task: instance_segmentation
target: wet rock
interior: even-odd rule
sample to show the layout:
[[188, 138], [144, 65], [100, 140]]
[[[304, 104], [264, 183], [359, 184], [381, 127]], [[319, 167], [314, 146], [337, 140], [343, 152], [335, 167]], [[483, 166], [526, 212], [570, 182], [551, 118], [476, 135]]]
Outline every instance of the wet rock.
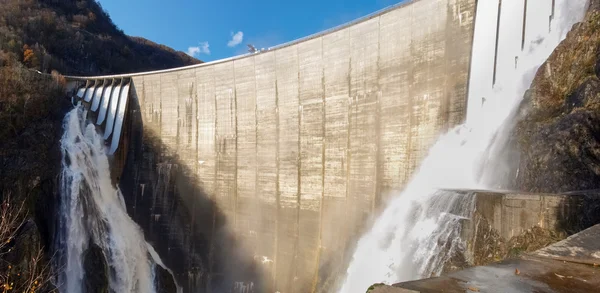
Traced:
[[[21, 279], [36, 274], [42, 277], [50, 277], [50, 260], [53, 254], [50, 250], [53, 242], [55, 215], [54, 205], [57, 201], [56, 189], [60, 165], [60, 150], [57, 142], [62, 134], [62, 120], [66, 112], [72, 105], [64, 97], [62, 85], [51, 79], [20, 68], [0, 67], [0, 74], [12, 87], [0, 88], [0, 201], [8, 200], [11, 204], [23, 204], [22, 212], [26, 224], [19, 229], [19, 236], [10, 243], [10, 253], [0, 255], [3, 264], [10, 263], [15, 276]], [[14, 291], [25, 292], [28, 285], [15, 279]], [[42, 292], [53, 288], [41, 279], [35, 287]], [[41, 282], [46, 284], [40, 287]]]
[[14, 238], [10, 242], [7, 248], [8, 248], [7, 254], [4, 258], [7, 262], [11, 263], [13, 267], [25, 271], [29, 271], [30, 261], [33, 258], [38, 254], [38, 249], [42, 246], [36, 223], [30, 220], [23, 223], [23, 224], [18, 230]]
[[477, 232], [474, 241], [468, 245], [472, 246], [473, 255], [471, 259], [472, 265], [476, 265], [476, 266], [488, 264], [502, 260], [506, 255], [507, 250], [505, 244], [506, 240], [501, 237], [498, 231], [493, 228], [487, 220], [476, 211], [473, 217], [477, 224], [476, 228]]
[[567, 112], [571, 113], [574, 109], [584, 107], [597, 107], [596, 103], [600, 102], [600, 80], [596, 77], [588, 77], [574, 92], [567, 96], [564, 107]]
[[596, 64], [594, 68], [594, 70], [596, 77], [600, 77], [600, 61], [599, 59], [596, 63]]
[[42, 251], [42, 241], [37, 226], [33, 220], [25, 220], [14, 235], [6, 245], [2, 245], [0, 272], [1, 276], [11, 280], [12, 286], [12, 290], [18, 292], [25, 292], [30, 291], [26, 288], [34, 288], [35, 292], [52, 292], [55, 287], [50, 283], [51, 273], [48, 263], [48, 259]]
[[157, 289], [157, 293], [177, 293], [177, 286], [174, 279], [172, 274], [168, 271], [159, 265], [155, 265], [155, 285]]
[[600, 0], [590, 0], [589, 6], [589, 10], [592, 11], [596, 11], [600, 10]]
[[507, 243], [507, 253], [506, 258], [511, 258], [520, 256], [523, 253], [535, 251], [566, 238], [564, 234], [560, 234], [554, 231], [547, 229], [542, 229], [541, 227], [535, 226], [519, 236], [512, 237]]
[[[538, 226], [535, 226], [520, 234], [509, 239], [500, 236], [499, 232], [492, 227], [487, 220], [476, 211], [473, 217], [477, 224], [476, 228], [477, 232], [476, 237], [468, 243], [473, 254], [468, 256], [468, 264], [461, 267], [462, 269], [474, 266], [482, 266], [517, 257], [524, 253], [532, 252], [553, 243], [560, 241], [566, 237], [566, 233], [557, 232], [556, 229], [545, 229]], [[447, 274], [457, 270], [450, 270], [443, 272]]]
[[91, 243], [87, 250], [84, 253], [84, 266], [85, 276], [83, 285], [86, 291], [84, 292], [95, 293], [109, 293], [109, 287], [108, 264], [102, 249], [98, 245]]
[[520, 165], [520, 171], [518, 182], [520, 189], [532, 192], [545, 192], [554, 193], [570, 191], [596, 189], [600, 188], [600, 113], [594, 110], [580, 108], [567, 115], [556, 119], [551, 123], [538, 125], [533, 127], [534, 131], [527, 146], [523, 150], [523, 160]]
[[556, 193], [579, 190], [600, 189], [600, 80], [598, 76], [600, 69], [600, 1], [595, 0], [590, 2], [590, 8], [583, 22], [576, 24], [566, 38], [556, 49], [538, 71], [520, 107], [518, 122], [514, 132], [517, 148], [520, 154], [519, 170], [513, 188], [526, 191]]
[[419, 293], [419, 291], [415, 291], [403, 288], [385, 285], [386, 284], [375, 284], [371, 286], [370, 286], [366, 292], [369, 293]]

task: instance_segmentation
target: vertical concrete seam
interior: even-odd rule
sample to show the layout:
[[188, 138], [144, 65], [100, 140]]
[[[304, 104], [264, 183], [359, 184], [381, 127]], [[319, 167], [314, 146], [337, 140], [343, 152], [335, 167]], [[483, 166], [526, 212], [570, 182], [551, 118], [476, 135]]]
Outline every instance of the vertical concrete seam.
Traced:
[[522, 38], [521, 47], [521, 51], [525, 51], [524, 50], [526, 35], [526, 30], [527, 16], [528, 0], [524, 0], [524, 6], [522, 30]]
[[[195, 170], [195, 174], [198, 179], [199, 177], [199, 121], [198, 96], [198, 89], [199, 91], [198, 83], [196, 82], [196, 89], [194, 99], [194, 106], [196, 110], [195, 112], [196, 116], [195, 119], [196, 123], [195, 146], [195, 160], [194, 165], [196, 166]], [[196, 74], [195, 73], [194, 77], [197, 82]]]
[[452, 92], [449, 88], [454, 77], [451, 72], [452, 66], [451, 67], [452, 61], [449, 61], [450, 56], [452, 56], [454, 52], [452, 47], [456, 41], [454, 33], [454, 24], [453, 9], [452, 5], [458, 5], [459, 15], [460, 13], [460, 3], [446, 1], [446, 30], [451, 30], [451, 39], [449, 36], [448, 31], [446, 31], [446, 36], [444, 40], [444, 79], [443, 94], [441, 110], [443, 118], [440, 124], [441, 133], [446, 133], [450, 127], [450, 114], [453, 100], [452, 96]]
[[498, 0], [498, 5], [497, 22], [496, 27], [495, 48], [494, 58], [493, 73], [493, 80], [492, 87], [494, 87], [496, 83], [497, 75], [498, 50], [499, 46], [499, 41], [500, 25], [502, 10], [502, 0]]
[[212, 196], [216, 205], [216, 199], [218, 192], [218, 182], [217, 175], [218, 177], [219, 157], [219, 152], [218, 129], [218, 105], [216, 87], [216, 80], [214, 72], [214, 67], [213, 69], [212, 80], [213, 92], [212, 90], [213, 98], [213, 125], [214, 129], [213, 138], [213, 147], [215, 163], [213, 170], [214, 174], [213, 185], [213, 192]]
[[[350, 173], [351, 151], [351, 129], [352, 129], [351, 125], [352, 121], [351, 117], [352, 113], [352, 100], [353, 102], [352, 93], [351, 75], [352, 69], [352, 57], [349, 58], [347, 79], [348, 87], [348, 97], [347, 120], [347, 130], [346, 153], [346, 200], [347, 202], [350, 194]], [[351, 49], [349, 43], [347, 48]], [[348, 37], [348, 42], [350, 42], [350, 37]]]
[[[299, 241], [300, 223], [301, 201], [301, 191], [302, 193], [301, 185], [302, 181], [301, 172], [302, 163], [301, 154], [302, 150], [301, 145], [301, 141], [302, 113], [302, 107], [300, 99], [300, 57], [298, 48], [296, 45], [297, 69], [297, 93], [298, 109], [297, 107], [298, 115], [298, 126], [297, 159], [296, 157], [297, 163], [297, 208], [296, 220], [295, 227], [296, 225], [295, 245], [294, 243], [293, 277], [295, 277], [297, 273], [297, 262]], [[294, 279], [292, 278], [292, 284]]]
[[502, 196], [500, 202], [501, 200], [500, 213], [500, 235], [506, 239], [510, 239], [511, 237], [508, 232], [506, 228], [507, 228], [505, 224], [504, 217], [505, 219], [506, 210], [505, 205], [506, 207], [505, 198], [506, 197]]
[[[162, 100], [162, 83], [163, 83], [162, 79], [162, 75], [160, 76], [159, 77], [159, 99], [160, 97], [159, 104], [159, 124], [158, 128], [159, 130], [158, 132], [160, 137], [163, 137], [162, 128], [163, 127], [162, 120], [163, 109]], [[159, 150], [159, 158], [158, 162], [161, 162], [165, 155], [164, 156], [164, 152], [162, 146]]]
[[215, 164], [214, 163], [213, 172], [214, 177], [213, 180], [213, 191], [212, 198], [214, 202], [215, 207], [212, 212], [212, 227], [210, 237], [210, 245], [208, 261], [209, 261], [208, 276], [208, 280], [206, 283], [206, 288], [207, 292], [211, 292], [210, 289], [210, 281], [212, 277], [213, 273], [214, 250], [215, 244], [215, 233], [217, 213], [218, 209], [219, 209], [217, 201], [217, 195], [219, 191], [218, 177], [218, 173], [220, 158], [219, 150], [218, 129], [218, 103], [217, 99], [215, 71], [213, 67], [212, 81], [213, 89], [213, 118], [214, 123], [213, 127], [214, 131], [213, 138], [213, 144]]
[[549, 32], [551, 32], [551, 27], [553, 19], [554, 21], [555, 16], [555, 12], [556, 0], [552, 0], [551, 9], [551, 15], [549, 17]]
[[381, 63], [380, 65], [381, 53], [381, 15], [378, 18], [378, 29], [377, 31], [378, 35], [377, 48], [376, 75], [377, 84], [376, 101], [376, 115], [375, 119], [376, 137], [376, 153], [375, 157], [376, 159], [375, 164], [376, 164], [375, 168], [376, 172], [375, 177], [375, 194], [373, 200], [372, 212], [374, 212], [379, 206], [381, 198], [381, 189], [382, 168], [381, 147], [382, 143], [381, 136], [381, 101], [382, 89], [380, 81]]
[[466, 90], [463, 104], [465, 105], [462, 115], [463, 116], [459, 124], [466, 122], [466, 118], [468, 111], [468, 102], [470, 90], [470, 85], [472, 69], [473, 51], [473, 47], [475, 35], [475, 26], [477, 18], [477, 12], [478, 6], [479, 1], [475, 0], [470, 0], [474, 2], [474, 6], [473, 10], [474, 12], [473, 17], [473, 21], [471, 25], [470, 34], [470, 44], [469, 49], [470, 51], [468, 55], [469, 57], [467, 64], [468, 68], [467, 71]]
[[[404, 166], [404, 174], [405, 178], [402, 179], [402, 185], [405, 186], [408, 182], [411, 176], [411, 171], [413, 151], [412, 152], [413, 138], [413, 128], [415, 116], [413, 112], [414, 112], [413, 98], [414, 79], [415, 80], [414, 74], [415, 59], [411, 57], [411, 63], [410, 61], [407, 77], [408, 75], [408, 129], [407, 133], [406, 154], [406, 162]], [[411, 6], [410, 14], [411, 12], [411, 28], [410, 33], [409, 48], [410, 56], [413, 57], [417, 54], [414, 53], [413, 32], [413, 24], [414, 10]]]
[[[345, 193], [344, 204], [346, 211], [352, 212], [349, 208], [351, 203], [350, 198], [350, 187], [351, 143], [351, 128], [352, 119], [351, 121], [352, 107], [352, 78], [351, 74], [352, 70], [352, 59], [351, 54], [348, 60], [347, 84], [348, 86], [348, 100], [346, 120], [347, 125], [346, 142], [346, 164], [345, 177], [346, 183], [345, 185], [346, 189]], [[342, 245], [342, 258], [341, 260], [343, 264], [347, 263], [346, 259], [347, 247], [347, 241], [344, 241]], [[350, 228], [346, 226], [347, 231], [347, 235], [354, 232], [354, 227], [357, 221], [353, 220]], [[351, 52], [351, 46], [350, 33], [348, 29], [347, 31], [348, 36], [347, 41], [348, 51]], [[351, 255], [347, 256], [351, 258]]]
[[277, 62], [276, 53], [274, 53], [275, 79], [275, 119], [276, 129], [275, 133], [276, 137], [276, 170], [275, 179], [276, 183], [275, 185], [276, 205], [275, 242], [274, 249], [273, 274], [273, 287], [276, 291], [277, 281], [277, 273], [279, 245], [279, 233], [280, 225], [279, 221], [281, 205], [280, 200], [280, 178], [279, 174], [280, 170], [280, 129], [279, 106], [279, 96], [277, 73]]
[[253, 61], [254, 81], [254, 101], [255, 103], [254, 108], [254, 112], [255, 118], [254, 116], [255, 132], [255, 162], [254, 160], [255, 166], [255, 196], [260, 204], [260, 199], [258, 199], [259, 191], [259, 171], [258, 148], [258, 99], [257, 95], [258, 91], [257, 84], [256, 63], [256, 56], [252, 56]]
[[232, 62], [233, 72], [233, 101], [234, 121], [234, 130], [235, 149], [234, 166], [235, 164], [234, 173], [234, 193], [233, 191], [234, 199], [234, 231], [238, 232], [237, 231], [238, 205], [238, 157], [239, 154], [238, 149], [238, 118], [237, 89], [235, 67], [235, 62]]
[[322, 110], [321, 133], [322, 137], [321, 164], [321, 175], [322, 177], [320, 205], [319, 208], [319, 230], [317, 246], [317, 253], [312, 288], [312, 293], [316, 292], [319, 276], [319, 266], [321, 254], [322, 239], [323, 227], [323, 208], [325, 192], [325, 172], [326, 163], [325, 165], [326, 142], [326, 103], [325, 80], [325, 69], [323, 65], [324, 50], [323, 47], [323, 37], [321, 37], [321, 61], [320, 63], [322, 66], [321, 70], [322, 74], [321, 78], [322, 102]]
[[[199, 129], [198, 108], [198, 85], [196, 77], [196, 72], [194, 72], [194, 76], [192, 85], [196, 87], [194, 91], [192, 86], [192, 91], [194, 92], [193, 101], [195, 111], [191, 112], [193, 113], [195, 112], [195, 122], [196, 126], [195, 141], [195, 149], [194, 174], [193, 178], [200, 178], [199, 173], [199, 145], [198, 140], [199, 142], [198, 136], [199, 132], [198, 127]], [[195, 213], [192, 213], [192, 219], [190, 228], [192, 233], [194, 233], [196, 216]], [[193, 201], [192, 208], [193, 212], [196, 208], [196, 201]], [[193, 197], [197, 197], [196, 191]], [[191, 242], [192, 237], [190, 237], [189, 240]], [[203, 186], [204, 181], [202, 181], [202, 188]]]
[[[192, 142], [193, 122], [192, 122], [194, 111], [193, 112], [194, 107], [190, 109], [191, 113], [187, 113], [188, 107], [187, 102], [186, 100], [186, 122], [188, 121], [188, 117], [187, 116], [193, 116], [189, 118], [190, 125], [187, 125], [188, 129], [188, 144], [189, 146]], [[190, 104], [190, 108], [192, 104], [196, 105], [193, 103], [194, 99], [198, 92], [193, 89], [196, 87], [195, 76], [194, 74], [194, 80], [192, 80], [189, 92], [189, 98], [191, 99]], [[196, 92], [196, 94], [193, 93]]]
[[175, 89], [176, 102], [177, 108], [176, 106], [177, 114], [177, 124], [175, 142], [175, 154], [178, 154], [180, 149], [180, 131], [182, 119], [181, 114], [180, 107], [179, 86], [179, 74], [178, 74], [173, 82], [176, 88]]
[[538, 224], [541, 228], [546, 229], [545, 220], [545, 205], [546, 197], [544, 196], [540, 196], [539, 211]]

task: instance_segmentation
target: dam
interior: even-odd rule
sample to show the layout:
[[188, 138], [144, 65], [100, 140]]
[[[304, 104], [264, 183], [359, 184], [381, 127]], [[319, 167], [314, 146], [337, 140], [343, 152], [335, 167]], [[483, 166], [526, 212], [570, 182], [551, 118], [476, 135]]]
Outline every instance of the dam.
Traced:
[[102, 129], [111, 153], [111, 174], [120, 187], [130, 215], [143, 229], [145, 235], [186, 292], [334, 292], [343, 280], [359, 239], [393, 196], [404, 189], [441, 134], [466, 121], [467, 115], [484, 116], [491, 113], [477, 110], [485, 103], [495, 104], [494, 90], [512, 83], [511, 77], [527, 55], [527, 49], [556, 26], [556, 10], [564, 1], [499, 0], [489, 1], [462, 0], [416, 0], [402, 3], [340, 27], [259, 52], [203, 64], [161, 71], [97, 77], [68, 77], [71, 96], [89, 106], [88, 117]]

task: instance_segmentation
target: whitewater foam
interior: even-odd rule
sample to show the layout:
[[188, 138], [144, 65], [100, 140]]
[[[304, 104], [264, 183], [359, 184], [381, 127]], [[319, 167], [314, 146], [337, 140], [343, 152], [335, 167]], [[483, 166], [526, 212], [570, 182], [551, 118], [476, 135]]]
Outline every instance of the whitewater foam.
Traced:
[[[507, 143], [512, 125], [512, 118], [537, 69], [548, 57], [564, 37], [574, 23], [583, 18], [587, 5], [586, 0], [557, 0], [553, 12], [549, 1], [529, 1], [527, 25], [524, 38], [514, 36], [519, 30], [513, 30], [515, 16], [523, 18], [524, 2], [520, 0], [502, 1], [502, 14], [498, 13], [498, 1], [478, 1], [468, 105], [467, 122], [442, 135], [430, 150], [404, 191], [393, 198], [371, 228], [359, 241], [340, 292], [365, 292], [370, 285], [382, 282], [388, 284], [441, 274], [445, 263], [456, 253], [464, 249], [465, 244], [460, 238], [461, 222], [470, 217], [473, 209], [473, 196], [468, 193], [456, 193], [445, 189], [488, 189], [500, 186], [511, 166], [499, 158]], [[494, 63], [495, 45], [495, 34], [498, 14], [500, 19], [498, 62]]]
[[84, 285], [85, 276], [84, 263], [84, 253], [93, 243], [103, 251], [108, 265], [109, 285], [112, 292], [132, 292], [149, 293], [156, 292], [153, 267], [157, 264], [165, 267], [157, 256], [153, 256], [141, 230], [128, 215], [121, 192], [112, 184], [108, 159], [103, 137], [96, 131], [96, 127], [85, 119], [87, 112], [79, 105], [66, 115], [64, 121], [64, 133], [61, 140], [62, 160], [62, 167], [60, 193], [60, 219], [58, 236], [59, 266], [62, 270], [58, 280], [59, 291], [71, 293], [85, 292]]

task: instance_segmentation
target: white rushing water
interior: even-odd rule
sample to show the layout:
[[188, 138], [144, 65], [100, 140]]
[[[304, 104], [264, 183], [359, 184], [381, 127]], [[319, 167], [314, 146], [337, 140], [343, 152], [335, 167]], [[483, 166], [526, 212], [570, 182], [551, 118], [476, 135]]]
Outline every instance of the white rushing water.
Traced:
[[[123, 198], [119, 190], [112, 185], [109, 164], [104, 140], [93, 124], [86, 121], [83, 108], [79, 106], [72, 110], [66, 115], [63, 123], [64, 133], [61, 140], [62, 158], [60, 221], [59, 236], [61, 255], [61, 269], [62, 273], [59, 277], [59, 292], [74, 293], [86, 292], [83, 286], [84, 277], [84, 252], [93, 242], [103, 251], [109, 266], [109, 284], [112, 292], [134, 292], [147, 293], [156, 292], [153, 267], [157, 264], [163, 266], [157, 255], [149, 254], [150, 246], [146, 243], [142, 231], [127, 214]], [[151, 254], [157, 254], [151, 249]]]
[[339, 293], [364, 292], [370, 285], [382, 282], [390, 284], [440, 274], [446, 261], [456, 252], [464, 248], [464, 243], [459, 238], [461, 230], [460, 221], [471, 216], [473, 208], [472, 196], [439, 189], [488, 189], [497, 187], [501, 178], [511, 166], [496, 158], [505, 145], [513, 123], [512, 117], [539, 66], [547, 59], [575, 22], [583, 18], [587, 4], [585, 0], [556, 0], [554, 9], [551, 1], [529, 0], [525, 36], [521, 33], [523, 26], [524, 0], [503, 0], [501, 13], [495, 83], [493, 78], [496, 41], [496, 28], [498, 21], [498, 1], [478, 1], [471, 69], [467, 122], [442, 135], [432, 148], [403, 192], [392, 199], [368, 232], [359, 241]]

